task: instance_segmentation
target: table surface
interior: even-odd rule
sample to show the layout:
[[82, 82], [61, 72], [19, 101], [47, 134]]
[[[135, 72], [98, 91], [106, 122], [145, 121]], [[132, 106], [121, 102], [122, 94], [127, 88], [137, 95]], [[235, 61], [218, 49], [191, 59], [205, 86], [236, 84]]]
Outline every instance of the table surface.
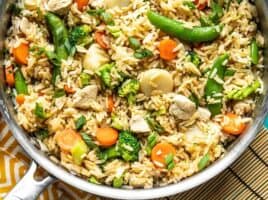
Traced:
[[[240, 158], [222, 173], [204, 184], [191, 190], [174, 196], [163, 198], [161, 199], [172, 200], [215, 200], [255, 200], [259, 199], [268, 200], [268, 130], [262, 129], [258, 134], [257, 138], [252, 143]], [[2, 199], [23, 176], [29, 165], [30, 161], [21, 148], [12, 136], [12, 134], [3, 120], [0, 117], [0, 199]], [[83, 200], [104, 199], [81, 191], [61, 182], [57, 182], [48, 187], [40, 197], [39, 200], [69, 200], [67, 199]], [[268, 118], [266, 122], [268, 124]]]

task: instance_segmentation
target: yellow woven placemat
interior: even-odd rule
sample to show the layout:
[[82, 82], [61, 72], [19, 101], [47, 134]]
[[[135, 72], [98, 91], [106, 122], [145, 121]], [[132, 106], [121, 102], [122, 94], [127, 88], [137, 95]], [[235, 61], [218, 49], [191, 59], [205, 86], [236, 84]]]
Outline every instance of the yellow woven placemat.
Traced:
[[[219, 175], [208, 182], [198, 187], [186, 192], [171, 197], [161, 198], [168, 200], [239, 200], [268, 200], [268, 131], [263, 129], [259, 132], [257, 137], [254, 141], [239, 159], [227, 169]], [[1, 200], [14, 186], [18, 182], [25, 172], [30, 162], [29, 158], [24, 153], [21, 148], [15, 140], [4, 121], [0, 118], [0, 198]], [[86, 193], [60, 182], [57, 182], [48, 187], [40, 197], [39, 200], [66, 200], [70, 199], [81, 200], [103, 199]]]

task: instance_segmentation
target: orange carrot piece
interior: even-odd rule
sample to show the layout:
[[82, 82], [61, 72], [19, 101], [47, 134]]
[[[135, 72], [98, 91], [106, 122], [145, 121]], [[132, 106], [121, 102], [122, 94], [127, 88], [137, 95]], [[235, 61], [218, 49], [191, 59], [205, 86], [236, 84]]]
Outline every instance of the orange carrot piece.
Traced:
[[169, 39], [165, 39], [160, 42], [159, 47], [160, 57], [165, 60], [171, 60], [175, 58], [177, 54], [176, 53], [175, 51], [174, 53], [174, 49], [175, 49], [177, 45], [176, 41]]
[[10, 67], [5, 67], [5, 74], [6, 82], [9, 87], [13, 87], [15, 84], [15, 80], [13, 66], [8, 66]]
[[110, 95], [109, 97], [108, 95], [107, 105], [107, 109], [109, 113], [112, 113], [114, 109], [114, 100], [112, 95]]
[[242, 121], [241, 117], [236, 115], [236, 114], [231, 113], [227, 113], [223, 118], [222, 123], [222, 129], [225, 133], [233, 135], [237, 135], [242, 134], [246, 127], [246, 124], [243, 122]]
[[203, 10], [207, 7], [208, 3], [208, 1], [206, 0], [195, 0], [195, 3], [197, 7], [199, 10]]
[[54, 135], [55, 140], [58, 145], [63, 151], [70, 152], [75, 145], [82, 140], [81, 136], [78, 133], [71, 129], [64, 129], [64, 130], [56, 132], [55, 137]]
[[176, 150], [175, 150], [174, 146], [166, 142], [161, 142], [154, 146], [151, 153], [151, 159], [156, 166], [159, 167], [164, 168], [166, 166], [165, 159], [169, 154], [173, 154], [174, 155], [176, 154]]
[[104, 49], [109, 49], [109, 45], [107, 40], [106, 42], [106, 36], [104, 32], [100, 32], [98, 31], [97, 33], [96, 31], [94, 36], [97, 43]]
[[28, 61], [29, 51], [29, 45], [25, 43], [20, 43], [19, 47], [13, 48], [13, 55], [17, 63], [24, 65], [27, 65]]
[[118, 136], [118, 131], [114, 129], [109, 127], [104, 127], [106, 128], [99, 128], [96, 133], [96, 138], [98, 142], [99, 142], [101, 146], [106, 147], [112, 146], [113, 145], [117, 142]]
[[90, 0], [75, 0], [76, 5], [77, 3], [77, 7], [80, 11], [84, 11], [82, 10], [88, 5], [89, 1]]
[[69, 87], [66, 85], [64, 85], [64, 91], [68, 94], [74, 94], [76, 92], [73, 88]]
[[25, 98], [24, 94], [20, 94], [16, 96], [16, 100], [17, 104], [21, 105], [25, 102]]

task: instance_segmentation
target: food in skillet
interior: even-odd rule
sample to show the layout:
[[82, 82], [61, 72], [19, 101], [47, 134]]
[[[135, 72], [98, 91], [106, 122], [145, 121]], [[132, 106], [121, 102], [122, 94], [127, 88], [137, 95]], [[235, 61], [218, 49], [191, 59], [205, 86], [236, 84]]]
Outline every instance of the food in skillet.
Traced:
[[261, 78], [263, 66], [262, 48], [265, 40], [258, 29], [258, 18], [254, 3], [244, 0], [215, 1], [165, 0], [146, 1], [142, 0], [74, 0], [20, 1], [10, 7], [12, 14], [12, 25], [8, 31], [5, 43], [5, 76], [8, 92], [14, 101], [18, 122], [40, 147], [53, 161], [93, 183], [128, 188], [150, 188], [177, 182], [202, 170], [223, 155], [228, 144], [245, 131], [252, 121], [257, 98], [262, 92], [262, 82]]

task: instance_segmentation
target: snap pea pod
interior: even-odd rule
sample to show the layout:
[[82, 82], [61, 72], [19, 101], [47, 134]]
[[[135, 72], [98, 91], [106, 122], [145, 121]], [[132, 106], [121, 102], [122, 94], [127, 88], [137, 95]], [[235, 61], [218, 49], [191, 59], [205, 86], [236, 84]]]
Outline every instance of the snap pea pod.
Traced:
[[232, 100], [242, 100], [246, 98], [253, 93], [254, 93], [258, 90], [257, 89], [261, 87], [261, 84], [259, 80], [254, 81], [252, 84], [251, 84], [246, 87], [242, 88], [243, 89], [234, 90], [227, 94], [227, 99]]
[[204, 27], [197, 27], [189, 28], [184, 25], [184, 24], [161, 15], [157, 13], [152, 11], [148, 11], [147, 15], [149, 20], [154, 26], [158, 28], [162, 31], [170, 35], [178, 38], [186, 42], [194, 43], [205, 42], [213, 41], [215, 39], [220, 35], [221, 30], [221, 26], [219, 25]]
[[59, 59], [65, 59], [68, 57], [69, 53], [70, 44], [68, 36], [68, 32], [63, 21], [56, 15], [52, 13], [48, 12], [45, 16], [46, 22], [48, 26], [50, 33], [52, 34], [54, 46], [55, 46], [55, 52]]
[[256, 40], [254, 39], [251, 43], [250, 48], [250, 52], [251, 62], [256, 65], [257, 64], [258, 64], [259, 57], [258, 46]]
[[214, 62], [209, 74], [209, 76], [207, 82], [205, 86], [205, 97], [207, 102], [207, 106], [213, 116], [218, 114], [221, 112], [222, 104], [222, 96], [223, 86], [221, 82], [224, 77], [225, 71], [225, 66], [227, 63], [229, 57], [228, 54], [224, 54], [220, 56], [214, 61]]
[[20, 69], [17, 69], [15, 73], [15, 89], [16, 87], [17, 94], [28, 94], [28, 90], [26, 82]]

